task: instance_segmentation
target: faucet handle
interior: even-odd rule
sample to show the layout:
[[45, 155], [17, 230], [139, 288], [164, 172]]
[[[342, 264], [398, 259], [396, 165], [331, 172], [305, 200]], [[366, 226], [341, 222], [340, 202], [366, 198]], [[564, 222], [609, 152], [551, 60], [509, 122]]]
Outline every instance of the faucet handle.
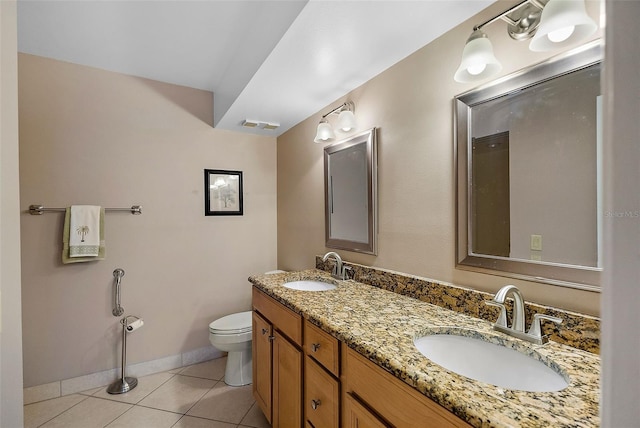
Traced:
[[345, 280], [354, 279], [355, 274], [354, 269], [350, 266], [344, 266], [343, 269], [343, 279]]
[[504, 304], [496, 302], [492, 300], [489, 300], [484, 303], [490, 306], [494, 306], [500, 308], [500, 310], [498, 318], [495, 323], [497, 325], [507, 328], [507, 323], [506, 308]]
[[528, 334], [537, 337], [542, 337], [541, 324], [540, 320], [546, 320], [551, 321], [557, 324], [561, 324], [563, 321], [563, 319], [556, 317], [543, 314], [539, 313], [534, 314], [530, 329], [529, 328]]

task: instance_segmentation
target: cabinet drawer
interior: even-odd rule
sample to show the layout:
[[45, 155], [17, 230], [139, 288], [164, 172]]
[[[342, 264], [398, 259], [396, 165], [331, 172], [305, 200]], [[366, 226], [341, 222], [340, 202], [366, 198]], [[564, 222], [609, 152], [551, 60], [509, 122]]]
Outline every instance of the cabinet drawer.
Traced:
[[353, 350], [346, 347], [343, 351], [344, 358], [343, 365], [343, 385], [346, 394], [351, 394], [355, 395], [394, 426], [399, 428], [415, 426], [416, 421], [421, 421], [422, 426], [470, 428], [470, 425], [430, 399]]
[[320, 367], [315, 361], [308, 357], [305, 359], [305, 367], [304, 408], [305, 420], [313, 426], [320, 428], [339, 428], [339, 383]]
[[265, 318], [269, 320], [276, 329], [280, 331], [290, 339], [298, 346], [302, 346], [302, 317], [257, 289], [254, 287], [252, 293], [253, 308], [262, 314]]
[[304, 349], [306, 354], [312, 357], [322, 365], [330, 372], [337, 377], [339, 377], [339, 341], [305, 319], [304, 326]]

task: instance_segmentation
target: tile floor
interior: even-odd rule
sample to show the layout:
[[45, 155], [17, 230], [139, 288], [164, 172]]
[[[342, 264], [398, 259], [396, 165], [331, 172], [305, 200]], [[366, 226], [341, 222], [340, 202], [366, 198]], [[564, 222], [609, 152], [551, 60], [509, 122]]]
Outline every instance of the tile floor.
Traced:
[[251, 385], [240, 387], [228, 387], [223, 381], [226, 357], [186, 367], [138, 378], [138, 386], [127, 394], [111, 395], [106, 392], [106, 386], [88, 391], [34, 403], [24, 406], [25, 428], [43, 427], [86, 428], [98, 427], [119, 428], [233, 428], [241, 427], [269, 428], [270, 426], [253, 400]]

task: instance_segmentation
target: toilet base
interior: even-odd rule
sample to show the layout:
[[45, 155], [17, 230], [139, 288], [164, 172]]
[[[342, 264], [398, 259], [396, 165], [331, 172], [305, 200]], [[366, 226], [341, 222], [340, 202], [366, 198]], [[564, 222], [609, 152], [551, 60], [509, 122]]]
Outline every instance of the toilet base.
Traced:
[[252, 384], [252, 358], [251, 349], [243, 351], [232, 351], [228, 352], [226, 364], [224, 382], [230, 386], [242, 386]]

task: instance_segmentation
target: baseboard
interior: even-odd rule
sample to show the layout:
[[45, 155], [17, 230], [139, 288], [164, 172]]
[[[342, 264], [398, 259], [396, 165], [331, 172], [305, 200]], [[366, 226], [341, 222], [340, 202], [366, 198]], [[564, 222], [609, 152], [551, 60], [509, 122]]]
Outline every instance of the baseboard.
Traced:
[[[108, 385], [121, 376], [121, 367], [112, 369], [32, 387], [24, 388], [23, 393], [25, 405], [62, 396], [81, 392]], [[126, 376], [139, 377], [175, 369], [203, 362], [223, 356], [227, 354], [212, 346], [208, 346], [183, 353], [145, 362], [128, 365], [126, 369]]]

